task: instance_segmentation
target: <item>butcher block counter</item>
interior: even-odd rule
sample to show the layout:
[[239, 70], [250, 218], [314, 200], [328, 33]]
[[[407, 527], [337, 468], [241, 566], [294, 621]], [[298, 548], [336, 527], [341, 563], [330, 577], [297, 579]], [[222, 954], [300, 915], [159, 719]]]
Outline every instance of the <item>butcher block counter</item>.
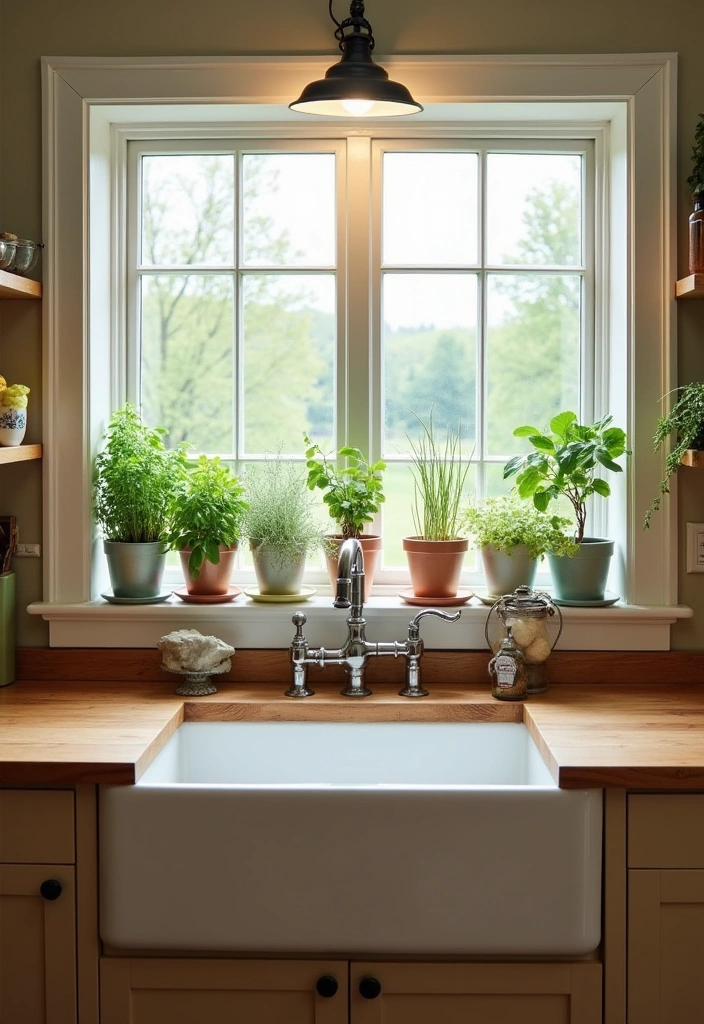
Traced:
[[[154, 652], [95, 652], [83, 662], [74, 653], [49, 651], [19, 660], [20, 672], [34, 674], [0, 690], [0, 784], [67, 785], [82, 783], [134, 783], [182, 721], [492, 721], [525, 722], [559, 785], [564, 788], [615, 787], [660, 790], [704, 790], [704, 683], [675, 681], [680, 677], [703, 678], [701, 655], [613, 655], [591, 658], [591, 668], [574, 654], [562, 660], [555, 658], [553, 674], [570, 681], [552, 683], [548, 691], [522, 702], [500, 702], [491, 697], [486, 669], [487, 655], [477, 653], [459, 665], [451, 653], [438, 661], [429, 656], [424, 681], [431, 695], [418, 701], [398, 696], [398, 680], [371, 680], [373, 695], [358, 701], [340, 696], [340, 676], [326, 671], [310, 676], [316, 695], [303, 700], [284, 697], [288, 669], [286, 652], [252, 652], [239, 675], [250, 675], [250, 681], [216, 676], [217, 694], [205, 697], [179, 697], [175, 693], [177, 678], [161, 671]], [[582, 677], [590, 672], [601, 679], [608, 665], [614, 682], [586, 683]], [[461, 675], [472, 680], [462, 685]]]

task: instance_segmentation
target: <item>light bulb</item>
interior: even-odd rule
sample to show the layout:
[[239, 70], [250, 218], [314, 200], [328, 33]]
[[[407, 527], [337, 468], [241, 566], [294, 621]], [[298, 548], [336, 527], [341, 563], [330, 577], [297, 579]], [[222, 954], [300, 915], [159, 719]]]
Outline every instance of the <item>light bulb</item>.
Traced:
[[354, 99], [342, 99], [341, 104], [346, 112], [354, 116], [361, 116], [366, 114], [371, 110], [374, 105], [374, 100]]

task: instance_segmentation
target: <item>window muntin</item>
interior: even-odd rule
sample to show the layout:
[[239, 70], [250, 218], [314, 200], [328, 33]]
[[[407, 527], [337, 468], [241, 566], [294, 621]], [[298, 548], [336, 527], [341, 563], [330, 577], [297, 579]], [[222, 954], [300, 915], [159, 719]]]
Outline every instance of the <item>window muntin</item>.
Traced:
[[[400, 579], [406, 570], [400, 537], [412, 531], [407, 439], [432, 410], [436, 425], [461, 423], [463, 456], [473, 462], [468, 493], [489, 494], [507, 490], [500, 473], [505, 461], [519, 446], [510, 431], [522, 421], [543, 424], [559, 409], [571, 407], [588, 416], [591, 391], [583, 387], [581, 368], [595, 341], [585, 332], [588, 278], [584, 224], [594, 221], [583, 182], [594, 174], [592, 146], [584, 141], [506, 140], [372, 142], [369, 166], [371, 229], [359, 217], [339, 218], [349, 199], [340, 184], [345, 142], [330, 153], [330, 142], [309, 142], [307, 153], [290, 141], [241, 141], [223, 153], [224, 144], [182, 143], [131, 143], [132, 159], [142, 166], [142, 252], [148, 238], [152, 248], [136, 269], [140, 330], [128, 347], [139, 350], [136, 397], [150, 421], [167, 427], [171, 441], [189, 440], [197, 451], [221, 454], [237, 470], [275, 450], [301, 459], [304, 430], [329, 449], [354, 442], [389, 461], [382, 523], [386, 580]], [[349, 391], [342, 377], [338, 349], [346, 336], [348, 359], [355, 359], [355, 340], [345, 326], [359, 297], [369, 310], [371, 349], [370, 367], [356, 367]], [[146, 196], [188, 210], [182, 218], [167, 214], [168, 244], [145, 225]], [[381, 255], [367, 282], [349, 262], [350, 289], [340, 271], [350, 251], [362, 243]], [[188, 312], [172, 319], [165, 339], [162, 307], [178, 295]], [[365, 437], [354, 436], [354, 422], [381, 424]], [[187, 188], [172, 167], [177, 159], [193, 179]], [[197, 216], [213, 222], [199, 238]], [[531, 216], [539, 221], [541, 232], [530, 232]], [[335, 421], [352, 425], [346, 437]]]

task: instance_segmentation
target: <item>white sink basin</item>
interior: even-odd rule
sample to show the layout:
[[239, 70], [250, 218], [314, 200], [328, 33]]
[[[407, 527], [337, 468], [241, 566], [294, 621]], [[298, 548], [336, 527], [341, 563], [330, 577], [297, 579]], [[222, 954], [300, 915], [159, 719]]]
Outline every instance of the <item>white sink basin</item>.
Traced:
[[325, 954], [578, 954], [592, 951], [600, 941], [602, 791], [559, 791], [524, 725], [490, 723], [227, 723], [182, 724], [135, 786], [102, 786], [100, 794], [101, 936], [116, 947]]

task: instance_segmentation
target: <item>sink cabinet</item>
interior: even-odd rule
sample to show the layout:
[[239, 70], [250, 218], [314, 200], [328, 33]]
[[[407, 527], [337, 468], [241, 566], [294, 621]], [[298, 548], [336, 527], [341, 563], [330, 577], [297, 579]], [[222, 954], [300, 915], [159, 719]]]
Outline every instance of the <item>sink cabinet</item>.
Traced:
[[[101, 1024], [191, 1024], [195, 1020], [207, 1020], [209, 1024], [229, 1024], [234, 1020], [249, 1020], [262, 1024], [429, 1024], [455, 1024], [460, 1021], [494, 1024], [597, 1024], [601, 1021], [601, 964], [588, 962], [556, 964], [508, 964], [404, 963], [325, 961], [162, 959], [103, 958], [101, 965]], [[319, 979], [333, 976], [339, 984], [336, 994], [326, 997], [315, 990]]]
[[72, 791], [0, 790], [0, 1024], [77, 1024], [74, 813]]
[[700, 1020], [704, 1003], [704, 977], [701, 964], [701, 952], [704, 945], [704, 794], [642, 795], [630, 795], [628, 810], [628, 1019], [634, 1024], [681, 1024]]

